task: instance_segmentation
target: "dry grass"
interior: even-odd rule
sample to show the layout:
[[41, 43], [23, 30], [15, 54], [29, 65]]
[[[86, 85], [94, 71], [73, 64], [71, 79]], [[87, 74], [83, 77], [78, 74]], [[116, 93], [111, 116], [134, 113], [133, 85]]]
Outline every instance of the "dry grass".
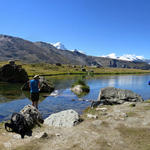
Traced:
[[128, 117], [133, 117], [137, 116], [137, 113], [132, 111], [126, 113]]
[[121, 126], [117, 128], [121, 135], [124, 139], [124, 140], [129, 147], [130, 149], [135, 150], [150, 150], [150, 140], [149, 142], [150, 136], [150, 129], [148, 128], [130, 128], [123, 125], [121, 125]]
[[[43, 63], [31, 64], [25, 63], [18, 61], [16, 61], [16, 64], [21, 65], [27, 72], [29, 76], [32, 76], [36, 74], [45, 75], [52, 75], [75, 74], [99, 74], [103, 75], [116, 74], [137, 74], [146, 73], [150, 73], [150, 70], [131, 69], [117, 68], [97, 68], [88, 66], [84, 67], [86, 70], [86, 72], [82, 71], [82, 66], [78, 65], [77, 64], [75, 68], [71, 65], [66, 65], [64, 64], [60, 66], [58, 66], [51, 64]], [[0, 62], [0, 67], [9, 62], [4, 61], [6, 62]]]
[[34, 140], [29, 143], [25, 145], [23, 145], [13, 149], [14, 150], [42, 150], [43, 140]]

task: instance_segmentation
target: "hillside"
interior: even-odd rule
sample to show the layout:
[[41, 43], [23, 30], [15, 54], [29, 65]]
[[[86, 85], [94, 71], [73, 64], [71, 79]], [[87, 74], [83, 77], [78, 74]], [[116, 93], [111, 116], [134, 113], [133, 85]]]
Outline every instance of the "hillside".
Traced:
[[33, 42], [16, 37], [5, 35], [0, 35], [0, 61], [10, 60], [11, 59], [20, 60], [25, 62], [32, 63], [44, 62], [52, 64], [58, 63], [76, 65], [100, 66], [106, 67], [121, 68], [127, 68], [146, 69], [150, 69], [150, 65], [144, 62], [132, 62], [119, 60], [101, 57], [89, 56], [79, 52], [80, 51], [74, 50], [76, 51], [62, 50], [58, 49], [52, 45], [48, 43], [42, 42]]

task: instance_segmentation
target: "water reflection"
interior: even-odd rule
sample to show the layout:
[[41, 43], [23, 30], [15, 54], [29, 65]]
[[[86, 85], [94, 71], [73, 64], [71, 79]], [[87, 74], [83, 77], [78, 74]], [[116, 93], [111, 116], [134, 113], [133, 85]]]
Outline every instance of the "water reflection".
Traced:
[[[73, 109], [82, 114], [82, 110], [86, 108], [86, 107], [90, 105], [90, 103], [86, 101], [79, 101], [77, 96], [70, 90], [71, 85], [77, 80], [83, 78], [82, 76], [58, 76], [56, 77], [45, 77], [48, 81], [53, 83], [54, 84], [56, 88], [54, 89], [58, 91], [58, 96], [50, 96], [50, 93], [44, 94], [46, 93], [41, 93], [40, 96], [40, 100], [39, 109], [42, 113], [44, 117], [46, 117], [52, 113], [67, 109]], [[86, 84], [90, 87], [90, 91], [87, 95], [83, 97], [83, 99], [92, 100], [96, 100], [98, 96], [100, 89], [109, 86], [124, 89], [128, 89], [139, 94], [140, 95], [146, 100], [146, 99], [150, 99], [150, 85], [149, 87], [148, 82], [150, 79], [150, 75], [124, 75], [120, 76], [94, 76], [93, 77], [87, 76], [86, 79]], [[25, 105], [30, 104], [31, 104], [29, 92], [23, 92], [20, 90], [21, 86], [20, 84], [16, 84], [0, 83], [0, 121], [8, 119], [12, 113], [13, 112], [19, 112]], [[76, 101], [71, 101], [74, 99]]]
[[25, 96], [22, 92], [20, 88], [22, 86], [19, 84], [12, 84], [14, 83], [9, 84], [4, 82], [0, 82], [0, 103], [11, 101], [13, 100], [25, 98]]

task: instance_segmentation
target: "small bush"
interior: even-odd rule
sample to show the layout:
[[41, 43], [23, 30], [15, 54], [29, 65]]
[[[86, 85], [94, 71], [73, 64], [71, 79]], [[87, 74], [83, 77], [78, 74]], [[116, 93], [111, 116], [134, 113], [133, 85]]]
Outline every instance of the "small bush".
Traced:
[[61, 63], [56, 63], [56, 66], [62, 66]]
[[76, 85], [80, 85], [87, 86], [84, 80], [80, 79], [78, 79], [72, 86], [72, 87]]

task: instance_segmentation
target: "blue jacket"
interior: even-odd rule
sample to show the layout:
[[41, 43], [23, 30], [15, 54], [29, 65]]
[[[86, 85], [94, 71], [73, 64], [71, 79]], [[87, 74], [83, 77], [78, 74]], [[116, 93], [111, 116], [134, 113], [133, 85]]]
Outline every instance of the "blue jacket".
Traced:
[[30, 91], [31, 93], [35, 93], [39, 92], [39, 80], [38, 80], [32, 79], [34, 80], [30, 80]]

